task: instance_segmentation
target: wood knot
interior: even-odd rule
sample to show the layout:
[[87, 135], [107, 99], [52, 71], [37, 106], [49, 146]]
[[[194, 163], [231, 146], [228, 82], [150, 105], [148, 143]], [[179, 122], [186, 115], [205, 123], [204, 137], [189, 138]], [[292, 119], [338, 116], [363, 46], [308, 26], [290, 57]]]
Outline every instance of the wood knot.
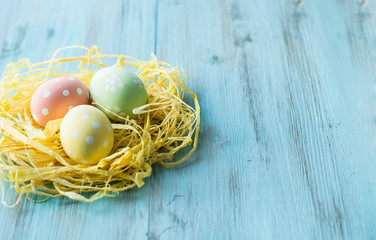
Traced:
[[301, 7], [303, 6], [304, 2], [304, 0], [297, 0], [299, 1], [295, 2], [295, 6], [298, 7], [302, 8]]
[[366, 8], [368, 5], [368, 1], [367, 0], [363, 0], [359, 2], [359, 5], [362, 7]]

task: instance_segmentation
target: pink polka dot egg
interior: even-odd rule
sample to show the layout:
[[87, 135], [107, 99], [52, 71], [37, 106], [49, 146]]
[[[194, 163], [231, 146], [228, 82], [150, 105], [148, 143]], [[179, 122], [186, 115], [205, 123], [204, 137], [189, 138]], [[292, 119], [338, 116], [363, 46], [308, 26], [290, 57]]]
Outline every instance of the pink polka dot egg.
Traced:
[[78, 105], [89, 104], [89, 92], [88, 88], [85, 83], [78, 79], [71, 77], [60, 77], [49, 80], [37, 88], [32, 97], [30, 105], [31, 114], [34, 119], [40, 126], [44, 127], [48, 121], [63, 118], [68, 111], [72, 108]]

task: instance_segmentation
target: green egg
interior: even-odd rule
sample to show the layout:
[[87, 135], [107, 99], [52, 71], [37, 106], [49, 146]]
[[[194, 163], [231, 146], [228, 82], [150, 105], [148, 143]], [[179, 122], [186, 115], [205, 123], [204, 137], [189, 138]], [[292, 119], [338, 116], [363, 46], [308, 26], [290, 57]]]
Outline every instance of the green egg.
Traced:
[[108, 67], [97, 71], [91, 80], [90, 85], [90, 91], [93, 101], [99, 104], [99, 108], [111, 119], [115, 121], [120, 121], [121, 119], [115, 115], [109, 112], [110, 111], [119, 115], [117, 116], [135, 118], [138, 116], [133, 113], [133, 109], [141, 106], [147, 103], [148, 98], [146, 89], [144, 84], [137, 75], [129, 71], [119, 67]]

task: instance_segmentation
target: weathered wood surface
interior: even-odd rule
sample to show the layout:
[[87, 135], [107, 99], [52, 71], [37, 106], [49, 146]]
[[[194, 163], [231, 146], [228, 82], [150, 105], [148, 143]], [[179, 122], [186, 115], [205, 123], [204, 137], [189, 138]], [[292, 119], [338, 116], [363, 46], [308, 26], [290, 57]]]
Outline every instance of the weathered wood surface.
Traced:
[[[14, 209], [0, 208], [0, 239], [376, 239], [376, 130], [376, 94], [375, 90], [376, 62], [376, 1], [342, 0], [238, 0], [215, 0], [73, 1], [25, 1], [3, 1], [0, 10], [0, 64], [2, 71], [7, 62], [27, 57], [36, 62], [49, 58], [56, 48], [71, 45], [98, 45], [104, 53], [121, 53], [147, 60], [153, 51], [161, 60], [183, 67], [188, 75], [187, 85], [198, 94], [202, 109], [202, 129], [199, 148], [192, 158], [181, 166], [171, 169], [156, 166], [152, 176], [144, 187], [126, 192], [113, 199], [105, 199], [89, 204], [73, 202], [67, 199], [51, 199], [44, 203], [34, 203], [24, 200]], [[6, 201], [14, 201], [16, 196], [12, 190], [7, 190]]]

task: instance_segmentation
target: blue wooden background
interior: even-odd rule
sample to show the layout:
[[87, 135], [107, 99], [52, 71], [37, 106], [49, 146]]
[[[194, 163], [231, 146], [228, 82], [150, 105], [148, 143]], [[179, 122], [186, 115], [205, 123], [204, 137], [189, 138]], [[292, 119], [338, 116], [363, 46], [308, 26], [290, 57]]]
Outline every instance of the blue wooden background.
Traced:
[[[198, 151], [185, 164], [171, 169], [156, 166], [151, 177], [142, 188], [122, 193], [119, 197], [103, 199], [90, 204], [75, 202], [65, 198], [51, 199], [44, 203], [34, 203], [24, 200], [12, 210], [0, 206], [0, 239], [252, 239], [376, 239], [376, 2], [355, 0], [164, 0], [53, 1], [33, 0], [2, 1], [0, 8], [0, 66], [2, 71], [8, 62], [26, 57], [35, 63], [49, 58], [56, 48], [71, 45], [98, 45], [104, 53], [120, 53], [146, 60], [155, 52], [159, 59], [184, 68], [189, 77], [187, 85], [198, 94], [202, 109], [202, 127]], [[6, 200], [11, 203], [17, 198], [13, 190], [6, 190]]]

